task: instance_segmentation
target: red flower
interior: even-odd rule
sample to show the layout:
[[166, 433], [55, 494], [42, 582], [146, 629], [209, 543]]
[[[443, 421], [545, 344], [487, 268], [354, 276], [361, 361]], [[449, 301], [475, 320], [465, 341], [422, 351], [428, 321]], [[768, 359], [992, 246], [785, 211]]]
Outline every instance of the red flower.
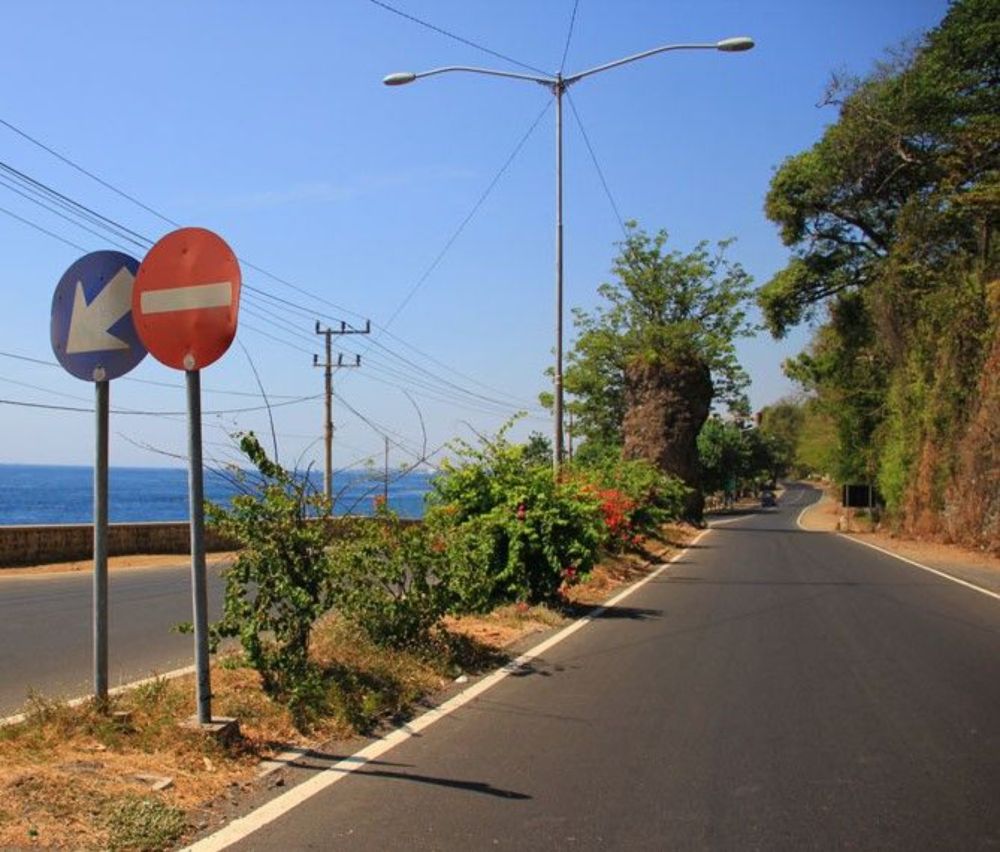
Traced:
[[522, 503], [517, 506], [516, 514], [517, 520], [523, 522], [526, 518], [526, 506]]

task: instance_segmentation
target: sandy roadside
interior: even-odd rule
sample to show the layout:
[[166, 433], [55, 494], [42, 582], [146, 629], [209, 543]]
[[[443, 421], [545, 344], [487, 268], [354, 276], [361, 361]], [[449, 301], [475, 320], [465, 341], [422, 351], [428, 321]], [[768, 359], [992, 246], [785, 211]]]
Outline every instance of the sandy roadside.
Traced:
[[[162, 554], [160, 555], [130, 555], [109, 557], [108, 566], [111, 571], [129, 569], [190, 565], [190, 556], [186, 554]], [[10, 567], [0, 566], [0, 576], [90, 572], [93, 568], [93, 559], [28, 566]], [[206, 555], [206, 565], [210, 567], [220, 565], [232, 560], [235, 556], [235, 552], [223, 552]]]

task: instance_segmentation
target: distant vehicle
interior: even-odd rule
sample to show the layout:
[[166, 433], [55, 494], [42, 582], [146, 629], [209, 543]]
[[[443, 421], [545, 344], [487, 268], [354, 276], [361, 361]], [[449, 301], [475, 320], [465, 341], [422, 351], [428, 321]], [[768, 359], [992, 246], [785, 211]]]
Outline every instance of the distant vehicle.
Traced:
[[761, 505], [762, 508], [772, 507], [776, 507], [777, 503], [776, 496], [773, 491], [767, 490], [763, 490], [760, 495]]

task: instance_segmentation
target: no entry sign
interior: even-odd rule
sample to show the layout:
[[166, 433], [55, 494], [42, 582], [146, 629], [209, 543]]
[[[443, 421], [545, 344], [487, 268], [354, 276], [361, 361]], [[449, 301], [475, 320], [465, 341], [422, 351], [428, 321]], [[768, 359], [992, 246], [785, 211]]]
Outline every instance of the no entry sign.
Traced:
[[239, 265], [234, 253], [222, 238], [208, 230], [200, 228], [184, 228], [166, 235], [152, 247], [139, 267], [132, 293], [132, 316], [138, 334], [148, 351], [167, 366], [186, 371], [200, 370], [218, 359], [228, 349], [236, 333], [241, 280]]

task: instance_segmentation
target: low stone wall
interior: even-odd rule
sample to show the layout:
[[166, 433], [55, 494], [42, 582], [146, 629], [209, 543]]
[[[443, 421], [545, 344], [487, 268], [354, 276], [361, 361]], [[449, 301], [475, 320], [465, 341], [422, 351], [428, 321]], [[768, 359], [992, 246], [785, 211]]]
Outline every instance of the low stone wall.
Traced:
[[[0, 526], [0, 568], [92, 559], [93, 555], [93, 526], [89, 524], [62, 525]], [[190, 554], [190, 528], [188, 522], [163, 522], [154, 523], [110, 524], [108, 530], [108, 552], [109, 556], [139, 554]], [[205, 538], [206, 550], [210, 552], [234, 549], [234, 545], [207, 528]]]
[[[93, 527], [89, 524], [61, 525], [0, 526], [0, 569], [93, 559]], [[108, 556], [142, 554], [190, 554], [190, 528], [188, 522], [110, 523], [108, 530]], [[318, 520], [313, 522], [327, 524], [330, 540], [350, 536], [358, 524], [370, 522], [370, 518], [354, 516]], [[226, 539], [210, 527], [205, 528], [205, 549], [209, 552], [236, 550], [239, 545]], [[422, 523], [419, 519], [403, 519], [402, 524]]]

